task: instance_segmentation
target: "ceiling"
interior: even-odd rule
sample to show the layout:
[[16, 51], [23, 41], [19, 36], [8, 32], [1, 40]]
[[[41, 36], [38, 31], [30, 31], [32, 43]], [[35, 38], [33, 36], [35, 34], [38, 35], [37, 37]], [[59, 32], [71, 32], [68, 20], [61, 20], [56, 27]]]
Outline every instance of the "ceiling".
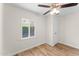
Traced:
[[[34, 12], [41, 14], [42, 14], [46, 11], [50, 9], [48, 8], [44, 8], [38, 7], [38, 4], [40, 3], [19, 3], [15, 4], [15, 5], [25, 9], [27, 9]], [[41, 3], [47, 5], [49, 4], [43, 3]]]
[[[15, 3], [15, 5], [22, 8], [27, 9], [31, 11], [35, 12], [42, 15], [44, 13], [48, 10], [50, 9], [48, 8], [38, 7], [38, 4], [41, 4], [39, 3]], [[76, 6], [72, 7], [71, 7], [60, 9], [60, 15], [70, 14], [68, 13], [70, 13], [79, 11], [79, 5]], [[49, 5], [49, 3], [41, 3], [42, 4]]]

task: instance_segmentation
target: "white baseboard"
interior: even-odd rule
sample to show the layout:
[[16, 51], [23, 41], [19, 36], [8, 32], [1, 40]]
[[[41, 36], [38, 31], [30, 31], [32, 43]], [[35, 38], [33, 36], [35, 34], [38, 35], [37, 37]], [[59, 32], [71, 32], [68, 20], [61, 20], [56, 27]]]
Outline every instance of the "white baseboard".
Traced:
[[58, 43], [51, 43], [53, 44], [49, 43], [46, 42], [46, 44], [51, 45], [49, 46], [54, 46]]
[[62, 42], [58, 42], [65, 45], [67, 45], [74, 48], [79, 49], [79, 47], [72, 45], [68, 43]]
[[[34, 45], [29, 48], [27, 48], [17, 51], [16, 52], [5, 55], [3, 56], [12, 56], [16, 55], [16, 54], [29, 49], [36, 47], [45, 43], [51, 46], [53, 46], [57, 44], [58, 43], [53, 44], [49, 44], [49, 43], [44, 42], [42, 43], [41, 43]], [[73, 45], [63, 42], [59, 42], [59, 43], [67, 45], [77, 49], [79, 49], [79, 47]]]
[[26, 50], [31, 49], [40, 45], [45, 44], [43, 43], [45, 42], [34, 45], [29, 48], [26, 48], [15, 52], [8, 54], [2, 55], [5, 56], [12, 56], [16, 55], [16, 54]]

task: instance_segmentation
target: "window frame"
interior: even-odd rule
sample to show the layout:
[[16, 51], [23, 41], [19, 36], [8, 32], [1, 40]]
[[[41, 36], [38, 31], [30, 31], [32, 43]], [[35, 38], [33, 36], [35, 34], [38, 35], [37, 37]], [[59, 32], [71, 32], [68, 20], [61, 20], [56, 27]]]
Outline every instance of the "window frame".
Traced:
[[[23, 37], [22, 33], [23, 35], [23, 31], [22, 30], [24, 29], [22, 29], [24, 22], [23, 24], [23, 21], [27, 20], [30, 20], [28, 19], [22, 19], [21, 26], [21, 39], [23, 40], [33, 38], [35, 37], [35, 26], [33, 22], [27, 21], [25, 23], [26, 24], [28, 24], [28, 37]], [[33, 23], [33, 25], [32, 25], [34, 28], [34, 36], [32, 36], [30, 35], [30, 31], [31, 23]]]

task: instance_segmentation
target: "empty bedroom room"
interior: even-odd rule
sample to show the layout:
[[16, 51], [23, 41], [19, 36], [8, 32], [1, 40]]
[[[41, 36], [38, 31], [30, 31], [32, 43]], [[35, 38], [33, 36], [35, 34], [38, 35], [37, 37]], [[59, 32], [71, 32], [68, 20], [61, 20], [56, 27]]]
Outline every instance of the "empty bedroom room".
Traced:
[[79, 56], [79, 3], [0, 3], [0, 55], [3, 56]]

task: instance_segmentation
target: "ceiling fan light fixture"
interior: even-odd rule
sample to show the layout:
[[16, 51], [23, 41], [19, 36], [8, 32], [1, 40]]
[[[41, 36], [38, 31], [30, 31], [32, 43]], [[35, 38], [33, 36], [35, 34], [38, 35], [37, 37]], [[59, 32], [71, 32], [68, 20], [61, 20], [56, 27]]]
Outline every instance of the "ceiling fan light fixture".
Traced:
[[56, 14], [58, 14], [60, 11], [55, 8], [50, 12], [51, 15]]
[[54, 13], [59, 14], [61, 12], [58, 10]]
[[44, 5], [40, 4], [37, 6], [41, 7], [50, 8], [48, 11], [43, 14], [44, 15], [48, 14], [50, 12], [51, 15], [55, 15], [54, 14], [56, 15], [60, 13], [60, 9], [63, 8], [64, 8], [70, 7], [77, 6], [79, 3], [52, 3], [49, 5]]
[[52, 11], [49, 13], [52, 15], [55, 13]]

